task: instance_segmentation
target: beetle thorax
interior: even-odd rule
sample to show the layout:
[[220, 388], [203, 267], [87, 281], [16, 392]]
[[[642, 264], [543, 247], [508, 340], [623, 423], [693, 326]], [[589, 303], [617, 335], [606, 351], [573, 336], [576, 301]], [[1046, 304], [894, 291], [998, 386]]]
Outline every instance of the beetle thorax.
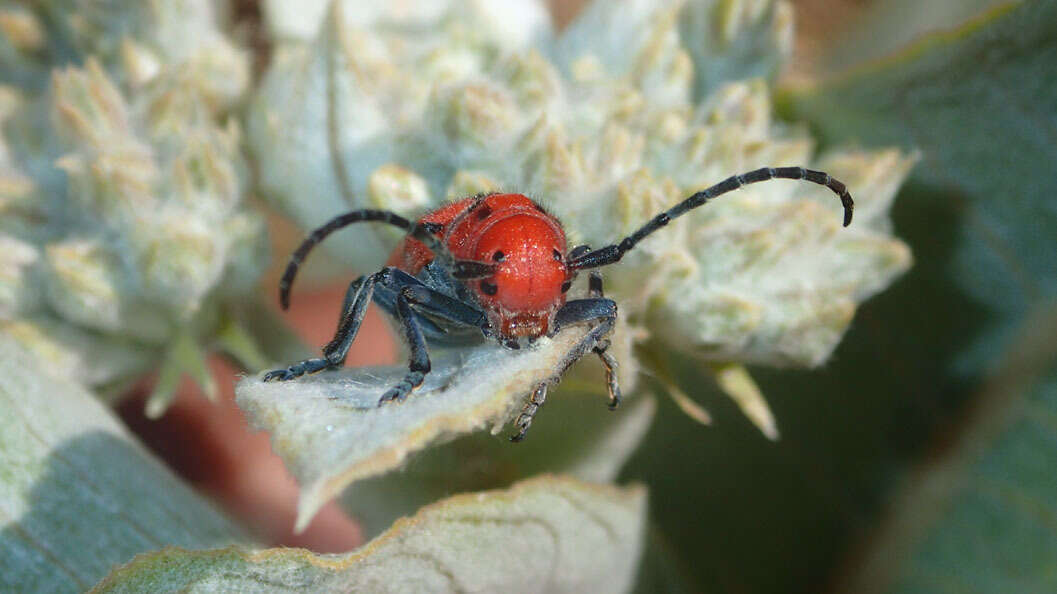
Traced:
[[483, 203], [454, 225], [448, 242], [455, 256], [496, 265], [496, 272], [487, 278], [467, 281], [487, 315], [492, 326], [502, 339], [543, 336], [550, 331], [556, 311], [565, 303], [564, 289], [570, 274], [565, 262], [566, 243], [564, 233], [558, 222], [525, 197], [517, 195], [499, 195], [486, 198]]

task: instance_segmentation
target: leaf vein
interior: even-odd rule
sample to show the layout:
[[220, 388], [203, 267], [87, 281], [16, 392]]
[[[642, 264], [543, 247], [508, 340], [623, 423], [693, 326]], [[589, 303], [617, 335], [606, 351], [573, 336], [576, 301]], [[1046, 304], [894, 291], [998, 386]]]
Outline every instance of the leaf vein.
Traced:
[[454, 573], [443, 561], [436, 557], [425, 552], [410, 550], [405, 550], [393, 554], [394, 558], [403, 557], [425, 561], [434, 566], [437, 572], [448, 580], [454, 592], [458, 594], [463, 594], [469, 591], [460, 584]]
[[[52, 551], [43, 543], [23, 528], [18, 521], [12, 521], [5, 526], [5, 530], [10, 530], [31, 546], [36, 549], [57, 568], [74, 582], [82, 591], [87, 590], [90, 584], [85, 582], [69, 567]], [[8, 517], [1, 510], [0, 516]]]

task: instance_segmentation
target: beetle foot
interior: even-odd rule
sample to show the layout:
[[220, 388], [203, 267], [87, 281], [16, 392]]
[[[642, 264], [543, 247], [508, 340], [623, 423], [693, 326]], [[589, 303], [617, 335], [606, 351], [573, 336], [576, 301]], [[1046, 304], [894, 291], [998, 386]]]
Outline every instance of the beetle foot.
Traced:
[[263, 377], [262, 381], [267, 382], [275, 380], [280, 381], [286, 381], [297, 378], [304, 374], [303, 369], [298, 366], [292, 366], [285, 369], [279, 369], [267, 372]]
[[522, 441], [525, 437], [539, 408], [545, 403], [549, 385], [545, 382], [538, 385], [523, 407], [522, 411], [515, 421], [515, 425], [518, 431], [517, 433], [509, 438], [511, 442], [517, 443]]
[[290, 366], [284, 369], [277, 369], [264, 374], [262, 381], [267, 382], [275, 380], [282, 381], [287, 381], [309, 374], [317, 372], [332, 366], [331, 362], [324, 358], [309, 359]]
[[425, 374], [417, 371], [410, 373], [399, 383], [391, 388], [383, 394], [379, 401], [379, 407], [391, 401], [401, 402], [405, 400], [409, 394], [420, 386], [424, 380]]

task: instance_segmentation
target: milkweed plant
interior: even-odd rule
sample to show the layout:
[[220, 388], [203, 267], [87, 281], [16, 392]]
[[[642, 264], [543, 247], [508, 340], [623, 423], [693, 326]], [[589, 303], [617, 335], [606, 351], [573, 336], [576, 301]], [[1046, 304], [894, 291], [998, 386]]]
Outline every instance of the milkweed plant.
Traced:
[[[562, 31], [555, 28], [543, 3], [531, 0], [423, 0], [395, 3], [266, 0], [261, 3], [267, 51], [254, 72], [257, 48], [211, 0], [90, 3], [53, 0], [37, 4], [0, 3], [0, 358], [4, 415], [0, 413], [0, 590], [259, 591], [309, 587], [369, 591], [630, 591], [645, 542], [647, 485], [615, 485], [618, 472], [649, 426], [658, 395], [668, 395], [700, 421], [709, 414], [673, 381], [664, 361], [673, 352], [700, 362], [701, 381], [716, 383], [769, 438], [778, 438], [779, 425], [745, 365], [814, 368], [825, 363], [864, 300], [885, 288], [911, 266], [910, 249], [891, 233], [888, 209], [917, 156], [896, 150], [830, 149], [820, 155], [806, 126], [772, 118], [771, 84], [792, 53], [794, 14], [788, 2], [763, 0], [595, 1]], [[412, 461], [444, 455], [447, 442], [483, 428], [499, 434], [520, 408], [532, 385], [551, 376], [575, 337], [564, 333], [517, 352], [486, 344], [439, 353], [427, 383], [403, 404], [377, 408], [377, 396], [406, 370], [401, 366], [329, 372], [282, 383], [264, 383], [254, 374], [281, 357], [265, 335], [276, 319], [261, 305], [276, 289], [260, 284], [263, 270], [287, 256], [269, 253], [265, 212], [279, 212], [307, 232], [350, 208], [389, 209], [412, 218], [455, 198], [497, 190], [531, 195], [562, 221], [572, 244], [607, 245], [699, 189], [756, 167], [800, 165], [821, 169], [846, 183], [855, 201], [855, 223], [841, 229], [840, 203], [823, 187], [781, 180], [744, 188], [676, 220], [606, 272], [606, 293], [619, 303], [621, 321], [611, 337], [627, 402], [621, 409], [559, 436], [537, 426], [547, 451], [482, 490], [427, 504]], [[262, 547], [145, 453], [108, 409], [144, 373], [159, 373], [147, 414], [163, 416], [184, 373], [215, 392], [204, 361], [212, 351], [233, 355], [249, 374], [237, 388], [238, 403], [253, 424], [271, 434], [272, 445], [302, 486], [298, 527], [304, 527], [321, 505], [337, 496], [376, 537], [361, 548], [337, 556]], [[380, 268], [400, 238], [393, 230], [362, 225], [331, 237], [308, 268], [317, 279], [347, 280]], [[584, 360], [567, 374], [548, 407], [582, 396], [604, 408], [605, 387], [596, 361]], [[517, 456], [520, 447], [484, 436], [499, 456]]]

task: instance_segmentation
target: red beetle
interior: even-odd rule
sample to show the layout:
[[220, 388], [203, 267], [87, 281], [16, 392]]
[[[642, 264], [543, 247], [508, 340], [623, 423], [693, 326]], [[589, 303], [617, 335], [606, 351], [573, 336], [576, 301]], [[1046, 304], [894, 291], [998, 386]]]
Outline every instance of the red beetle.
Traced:
[[[279, 300], [284, 310], [288, 307], [290, 289], [300, 265], [311, 249], [331, 233], [355, 222], [384, 222], [409, 232], [381, 271], [355, 279], [348, 288], [337, 333], [323, 349], [323, 357], [310, 359], [264, 374], [264, 381], [289, 379], [342, 365], [371, 300], [399, 320], [410, 349], [409, 371], [405, 378], [382, 395], [379, 404], [402, 400], [422, 384], [431, 367], [426, 343], [469, 343], [491, 338], [514, 350], [572, 324], [594, 324], [591, 330], [567, 358], [569, 365], [591, 351], [600, 357], [606, 369], [611, 410], [620, 403], [620, 392], [614, 372], [616, 363], [606, 351], [617, 314], [617, 303], [604, 297], [600, 274], [590, 273], [588, 298], [567, 300], [565, 296], [579, 271], [616, 263], [639, 242], [674, 219], [720, 195], [749, 184], [778, 178], [804, 180], [826, 186], [840, 197], [844, 210], [844, 226], [851, 223], [853, 202], [844, 184], [823, 172], [796, 167], [763, 168], [729, 178], [690, 197], [652, 219], [625, 239], [597, 250], [584, 245], [568, 250], [564, 231], [559, 221], [530, 199], [520, 194], [485, 194], [452, 202], [414, 222], [388, 211], [364, 209], [342, 214], [313, 232], [294, 253], [280, 283]], [[523, 439], [539, 406], [545, 401], [548, 383], [537, 385], [516, 422], [515, 442]]]

